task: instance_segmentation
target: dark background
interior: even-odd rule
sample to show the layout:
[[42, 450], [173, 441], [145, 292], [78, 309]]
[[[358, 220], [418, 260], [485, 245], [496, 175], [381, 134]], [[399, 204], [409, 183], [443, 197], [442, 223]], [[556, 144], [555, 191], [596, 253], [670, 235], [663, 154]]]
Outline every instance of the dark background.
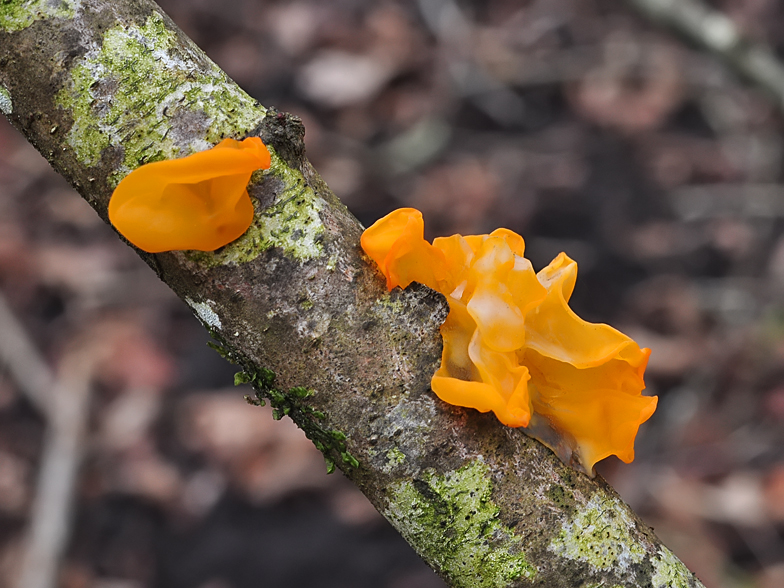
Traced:
[[[572, 306], [585, 319], [612, 324], [653, 350], [647, 375], [648, 391], [660, 397], [658, 412], [640, 431], [633, 465], [607, 459], [598, 469], [708, 587], [780, 588], [784, 583], [784, 212], [782, 117], [774, 101], [728, 72], [719, 62], [648, 24], [618, 0], [358, 1], [166, 0], [161, 6], [230, 76], [265, 105], [295, 113], [305, 120], [308, 156], [331, 187], [366, 226], [396, 207], [415, 206], [424, 212], [428, 236], [488, 232], [501, 225], [522, 233], [536, 270], [563, 249], [580, 264]], [[207, 337], [186, 306], [177, 300], [3, 118], [0, 122], [0, 289], [44, 357], [55, 367], [79, 337], [91, 337], [111, 351], [95, 390], [72, 534], [60, 581], [63, 588], [437, 587], [443, 585], [340, 473], [327, 477], [321, 456], [287, 419], [275, 424], [267, 410], [245, 406], [242, 390], [231, 388], [233, 369], [206, 346]], [[0, 585], [11, 585], [18, 563], [44, 437], [45, 424], [5, 370], [0, 369]], [[725, 0], [713, 2], [753, 38], [781, 51], [784, 11], [775, 0]]]

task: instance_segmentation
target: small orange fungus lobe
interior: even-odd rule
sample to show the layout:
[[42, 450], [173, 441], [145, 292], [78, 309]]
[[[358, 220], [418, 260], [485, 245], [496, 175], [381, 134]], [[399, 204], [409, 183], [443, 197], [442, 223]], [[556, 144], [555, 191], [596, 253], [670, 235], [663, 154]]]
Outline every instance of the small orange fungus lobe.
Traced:
[[445, 294], [451, 310], [441, 328], [443, 339], [442, 363], [430, 382], [433, 390], [444, 402], [495, 414], [504, 425], [526, 428], [526, 432], [549, 446], [566, 462], [592, 475], [595, 462], [614, 454], [628, 464], [634, 457], [634, 442], [639, 426], [654, 413], [658, 398], [643, 396], [643, 376], [650, 351], [639, 347], [632, 339], [607, 325], [589, 323], [581, 319], [567, 306], [577, 277], [577, 264], [562, 252], [546, 267], [537, 273], [524, 255], [524, 241], [518, 234], [504, 228], [487, 235], [439, 237], [431, 244], [424, 240], [424, 225], [421, 213], [414, 209], [400, 209], [381, 219], [363, 233], [361, 245], [387, 278], [387, 288], [406, 287], [414, 280]]
[[259, 137], [250, 137], [240, 141], [228, 138], [210, 149], [181, 158], [146, 164], [133, 171], [120, 182], [110, 200], [108, 210], [110, 221], [121, 234], [137, 247], [151, 253], [174, 250], [190, 250], [213, 251], [239, 238], [249, 227], [253, 219], [254, 209], [247, 191], [247, 185], [253, 171], [270, 167], [270, 153]]

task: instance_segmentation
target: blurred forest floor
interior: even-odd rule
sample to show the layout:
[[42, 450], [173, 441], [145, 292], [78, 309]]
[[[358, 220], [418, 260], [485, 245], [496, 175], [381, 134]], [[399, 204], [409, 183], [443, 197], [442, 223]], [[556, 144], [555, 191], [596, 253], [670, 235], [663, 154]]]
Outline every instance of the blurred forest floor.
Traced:
[[[658, 413], [640, 430], [634, 464], [605, 460], [599, 470], [709, 588], [784, 587], [784, 119], [772, 99], [740, 81], [715, 60], [650, 25], [620, 2], [607, 0], [361, 1], [164, 0], [160, 5], [225, 71], [260, 102], [303, 117], [309, 158], [338, 196], [366, 226], [396, 207], [413, 206], [423, 211], [429, 236], [488, 232], [502, 225], [522, 234], [536, 270], [562, 250], [578, 261], [580, 272], [571, 305], [582, 318], [615, 326], [653, 350], [647, 374], [648, 392], [660, 396]], [[32, 341], [55, 372], [79, 352], [97, 354], [90, 368], [95, 376], [75, 512], [60, 584], [63, 588], [442, 587], [440, 581], [340, 474], [327, 476], [322, 457], [289, 421], [273, 422], [267, 410], [246, 406], [242, 389], [231, 388], [233, 369], [205, 345], [208, 338], [191, 314], [3, 118], [0, 122], [0, 290]], [[0, 586], [11, 586], [18, 568], [46, 431], [45, 421], [6, 368], [0, 368]], [[746, 33], [784, 55], [784, 6], [773, 0], [715, 0]]]

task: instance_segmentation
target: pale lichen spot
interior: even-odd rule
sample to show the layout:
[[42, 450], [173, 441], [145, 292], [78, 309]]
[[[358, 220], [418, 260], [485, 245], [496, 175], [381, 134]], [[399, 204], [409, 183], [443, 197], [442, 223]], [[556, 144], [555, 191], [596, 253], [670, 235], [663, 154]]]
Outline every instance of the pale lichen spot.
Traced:
[[665, 547], [661, 547], [657, 556], [652, 562], [654, 571], [651, 581], [654, 588], [704, 588], [703, 584], [699, 581], [673, 553]]
[[[432, 421], [435, 414], [435, 405], [431, 398], [424, 398], [417, 402], [409, 402], [401, 400], [388, 413], [389, 426], [399, 432], [396, 436], [395, 444], [401, 452], [415, 462], [423, 457], [430, 449], [423, 444], [423, 439], [427, 439], [428, 435], [432, 428]], [[409, 369], [404, 366], [400, 369]], [[402, 461], [399, 465], [404, 465]]]
[[584, 505], [575, 505], [576, 513], [562, 528], [560, 532], [548, 546], [548, 550], [564, 558], [585, 563], [597, 570], [612, 570], [621, 575], [633, 575], [632, 565], [641, 562], [646, 554], [640, 543], [632, 538], [631, 532], [635, 524], [622, 503], [618, 500], [597, 493]]
[[81, 163], [87, 166], [97, 165], [108, 148], [122, 152], [122, 163], [110, 176], [110, 184], [115, 185], [129, 172], [144, 163], [183, 156], [210, 147], [225, 137], [242, 138], [263, 120], [265, 111], [210, 61], [206, 73], [195, 64], [206, 60], [195, 46], [183, 45], [175, 33], [167, 28], [161, 14], [152, 13], [143, 26], [118, 25], [106, 31], [102, 41], [92, 43], [71, 69], [69, 78], [56, 97], [57, 104], [70, 112], [74, 122], [66, 138]]
[[7, 116], [13, 112], [13, 106], [11, 97], [9, 92], [4, 86], [0, 85], [0, 112]]
[[297, 322], [295, 329], [299, 336], [306, 339], [315, 340], [323, 336], [329, 329], [331, 322], [331, 315], [326, 312], [315, 312], [309, 314]]
[[405, 480], [392, 485], [385, 515], [410, 543], [417, 546], [424, 559], [442, 573], [454, 587], [479, 588], [503, 588], [533, 579], [538, 571], [528, 561], [524, 552], [523, 541], [498, 519], [500, 508], [491, 500], [492, 486], [488, 467], [482, 461], [477, 460], [457, 470], [441, 475], [429, 471], [414, 481]]
[[381, 315], [385, 315], [389, 316], [405, 312], [406, 308], [406, 301], [401, 297], [393, 297], [390, 292], [385, 292], [382, 296], [377, 299], [374, 303], [373, 311]]
[[383, 472], [389, 474], [399, 466], [406, 462], [406, 456], [401, 450], [396, 447], [393, 447], [386, 452], [386, 462], [381, 468]]
[[196, 302], [189, 298], [186, 298], [185, 301], [191, 308], [204, 325], [213, 329], [222, 329], [222, 324], [220, 318], [210, 305], [211, 301], [203, 302]]
[[5, 0], [0, 3], [0, 29], [10, 32], [22, 30], [30, 26], [36, 21], [53, 18], [73, 18], [81, 4], [81, 0]]

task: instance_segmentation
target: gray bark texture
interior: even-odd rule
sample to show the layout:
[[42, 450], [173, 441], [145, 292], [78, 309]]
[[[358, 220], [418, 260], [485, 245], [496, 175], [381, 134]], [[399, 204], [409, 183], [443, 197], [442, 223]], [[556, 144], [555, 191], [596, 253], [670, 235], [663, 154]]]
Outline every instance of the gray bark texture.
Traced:
[[181, 156], [215, 143], [224, 136], [259, 135], [273, 153], [271, 169], [254, 175], [249, 190], [257, 208], [254, 224], [242, 238], [214, 253], [178, 252], [139, 255], [192, 309], [216, 339], [218, 351], [241, 367], [237, 380], [252, 382], [260, 398], [272, 403], [277, 415], [292, 418], [316, 444], [364, 493], [435, 571], [453, 587], [696, 587], [702, 585], [601, 478], [592, 479], [565, 466], [549, 450], [520, 431], [500, 425], [494, 416], [444, 405], [428, 387], [441, 358], [439, 326], [448, 312], [444, 298], [421, 285], [386, 293], [383, 279], [358, 247], [362, 227], [330, 191], [305, 158], [300, 120], [263, 107], [240, 90], [150, 0], [7, 0], [0, 4], [0, 110], [105, 219], [112, 189], [125, 174], [145, 162]]

